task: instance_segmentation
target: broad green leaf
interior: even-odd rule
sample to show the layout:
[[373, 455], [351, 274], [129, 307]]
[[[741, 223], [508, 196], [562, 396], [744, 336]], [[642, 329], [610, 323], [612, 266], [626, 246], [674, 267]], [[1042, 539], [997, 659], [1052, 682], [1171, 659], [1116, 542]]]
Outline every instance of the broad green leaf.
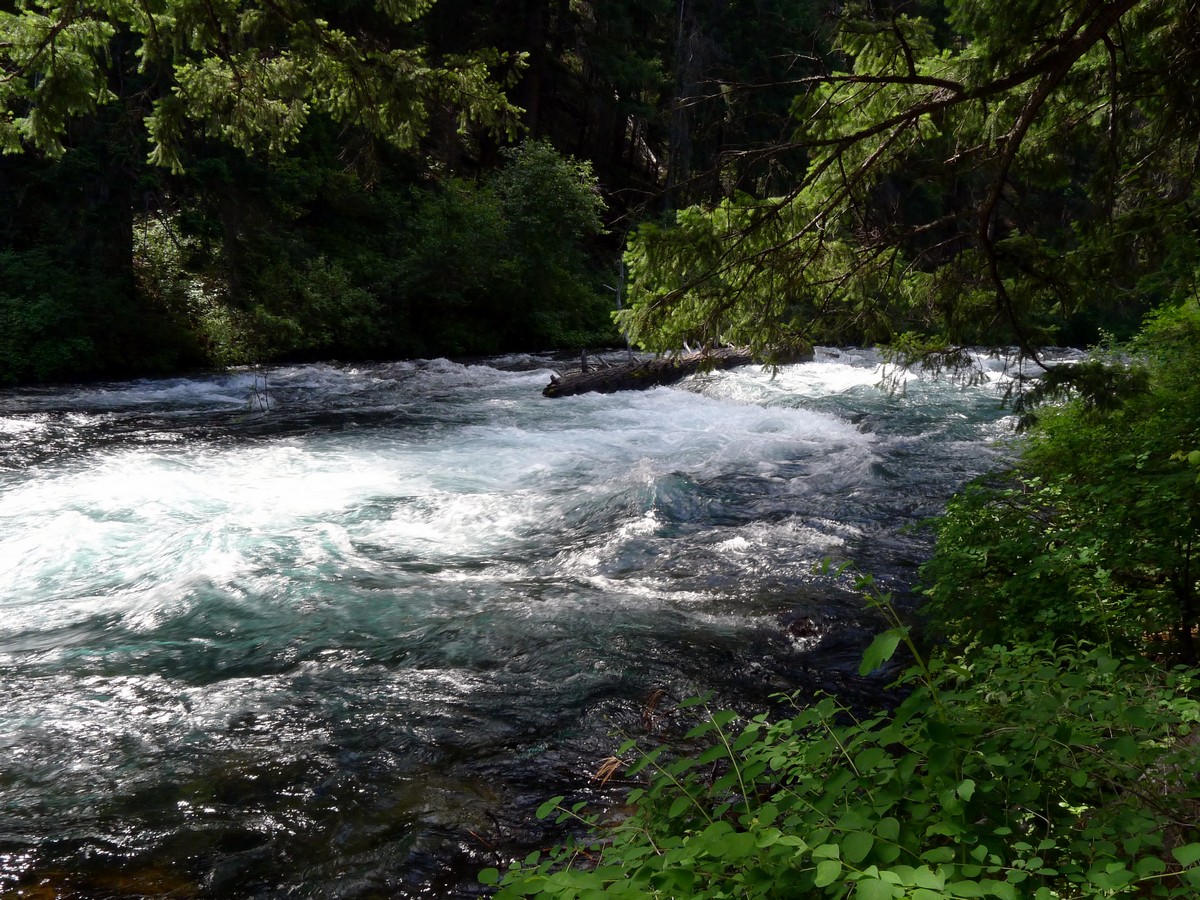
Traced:
[[1180, 865], [1186, 867], [1191, 866], [1200, 861], [1200, 843], [1192, 843], [1171, 850], [1172, 855]]
[[816, 887], [825, 887], [831, 884], [838, 879], [842, 871], [842, 864], [840, 860], [836, 859], [823, 859], [818, 863], [815, 876], [814, 883]]
[[844, 858], [849, 862], [857, 864], [867, 858], [876, 840], [872, 834], [862, 831], [849, 833], [842, 841], [841, 845]]
[[889, 816], [880, 820], [876, 826], [875, 831], [879, 838], [889, 841], [896, 841], [900, 833], [900, 826], [897, 819]]
[[980, 886], [983, 890], [985, 895], [989, 895], [997, 897], [1001, 900], [1017, 900], [1017, 891], [1014, 885], [1007, 882], [1003, 882], [990, 879], [984, 879], [980, 881]]
[[1161, 859], [1152, 856], [1139, 859], [1134, 865], [1134, 870], [1139, 878], [1144, 878], [1162, 873], [1167, 869], [1166, 863]]
[[693, 805], [691, 798], [685, 794], [676, 798], [672, 803], [668, 811], [667, 816], [670, 820], [679, 817], [682, 813]]
[[913, 883], [920, 887], [936, 891], [941, 891], [945, 886], [945, 878], [939, 871], [935, 871], [926, 866], [921, 866], [916, 868], [913, 878]]
[[884, 632], [876, 636], [871, 644], [864, 653], [859, 669], [859, 674], [864, 676], [876, 670], [884, 663], [891, 659], [902, 639], [907, 635], [908, 631], [907, 627], [897, 627]]
[[977, 882], [970, 880], [962, 880], [947, 885], [947, 890], [950, 896], [958, 898], [976, 898], [985, 896], [984, 888]]
[[929, 862], [936, 863], [944, 863], [953, 862], [955, 855], [955, 851], [949, 847], [939, 847], [928, 850], [921, 854], [921, 858]]
[[892, 900], [896, 895], [892, 885], [878, 879], [870, 878], [857, 881], [854, 896], [855, 900]]
[[814, 859], [822, 859], [826, 858], [835, 859], [839, 859], [841, 854], [839, 844], [827, 843], [816, 847], [812, 851], [812, 855]]

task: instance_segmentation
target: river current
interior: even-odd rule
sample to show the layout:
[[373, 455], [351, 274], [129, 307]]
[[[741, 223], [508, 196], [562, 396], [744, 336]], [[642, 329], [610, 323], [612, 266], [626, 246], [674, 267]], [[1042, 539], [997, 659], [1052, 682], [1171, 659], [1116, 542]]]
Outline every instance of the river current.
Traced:
[[872, 625], [846, 577], [816, 574], [821, 559], [849, 560], [899, 591], [911, 582], [929, 541], [910, 527], [935, 513], [963, 481], [998, 464], [1011, 423], [1000, 403], [1001, 361], [980, 358], [992, 380], [971, 386], [913, 376], [899, 393], [882, 390], [879, 360], [868, 351], [820, 351], [815, 361], [769, 373], [753, 368], [702, 375], [670, 389], [549, 400], [540, 396], [554, 363], [548, 358], [510, 357], [468, 365], [443, 360], [350, 366], [314, 365], [186, 378], [0, 391], [0, 895], [30, 897], [452, 897], [473, 893], [473, 871], [547, 839], [531, 813], [551, 793], [589, 794], [588, 777], [624, 734], [643, 734], [676, 699], [712, 691], [718, 704], [757, 704], [776, 691], [851, 685]]

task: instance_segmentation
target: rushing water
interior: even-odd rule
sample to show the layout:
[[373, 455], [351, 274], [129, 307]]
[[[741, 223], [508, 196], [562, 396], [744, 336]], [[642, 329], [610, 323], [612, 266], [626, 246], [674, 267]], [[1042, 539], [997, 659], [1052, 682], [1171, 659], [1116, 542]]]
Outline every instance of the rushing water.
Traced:
[[549, 792], [585, 788], [587, 774], [613, 747], [612, 731], [643, 729], [643, 706], [656, 689], [674, 698], [712, 690], [722, 702], [755, 702], [775, 690], [851, 678], [868, 624], [845, 582], [813, 574], [821, 558], [851, 559], [890, 582], [904, 584], [925, 545], [902, 528], [936, 512], [954, 487], [992, 465], [1007, 424], [994, 384], [972, 387], [914, 378], [900, 395], [882, 392], [877, 361], [870, 353], [828, 351], [773, 376], [753, 368], [704, 376], [669, 390], [546, 400], [547, 362], [534, 359], [300, 367], [206, 377], [0, 392], [0, 894], [37, 897], [339, 897], [453, 896], [470, 891], [472, 869], [541, 837], [528, 814]]

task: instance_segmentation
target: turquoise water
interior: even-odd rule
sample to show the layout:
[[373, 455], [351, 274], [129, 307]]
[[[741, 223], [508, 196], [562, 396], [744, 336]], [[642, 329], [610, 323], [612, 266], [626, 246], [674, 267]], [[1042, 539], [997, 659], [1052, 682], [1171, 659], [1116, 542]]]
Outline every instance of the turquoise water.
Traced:
[[552, 360], [517, 356], [470, 366], [441, 361], [355, 366], [318, 365], [192, 378], [0, 392], [0, 888], [31, 896], [372, 897], [469, 895], [472, 870], [546, 838], [529, 814], [551, 792], [589, 795], [588, 774], [614, 746], [613, 731], [644, 729], [643, 705], [657, 689], [676, 699], [711, 689], [721, 701], [753, 703], [790, 686], [848, 683], [870, 625], [845, 581], [815, 575], [821, 558], [852, 559], [890, 584], [906, 585], [926, 545], [904, 528], [937, 511], [954, 487], [998, 462], [1010, 423], [999, 403], [1002, 363], [982, 358], [992, 382], [970, 387], [913, 377], [899, 395], [881, 391], [878, 361], [871, 353], [822, 351], [816, 361], [769, 373], [744, 368], [642, 393], [542, 399]]

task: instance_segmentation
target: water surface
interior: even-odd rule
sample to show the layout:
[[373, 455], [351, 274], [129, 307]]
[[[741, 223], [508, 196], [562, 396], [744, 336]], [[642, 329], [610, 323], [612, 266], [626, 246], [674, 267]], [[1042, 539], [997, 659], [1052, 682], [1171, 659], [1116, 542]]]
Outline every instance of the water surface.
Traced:
[[543, 837], [528, 815], [550, 792], [586, 791], [586, 776], [613, 747], [612, 733], [655, 727], [643, 706], [658, 689], [672, 699], [712, 690], [720, 702], [755, 703], [778, 689], [848, 682], [871, 626], [846, 581], [814, 574], [822, 558], [852, 559], [890, 585], [907, 585], [926, 543], [904, 529], [938, 511], [952, 489], [996, 463], [1009, 424], [998, 398], [1001, 362], [984, 360], [994, 382], [970, 387], [913, 377], [898, 395], [881, 390], [878, 358], [863, 351], [821, 351], [816, 361], [768, 373], [752, 368], [703, 376], [668, 390], [544, 400], [550, 360], [508, 357], [470, 366], [441, 361], [352, 366], [318, 365], [189, 378], [0, 392], [0, 794], [0, 889], [37, 897], [448, 897], [472, 892], [471, 870]]

